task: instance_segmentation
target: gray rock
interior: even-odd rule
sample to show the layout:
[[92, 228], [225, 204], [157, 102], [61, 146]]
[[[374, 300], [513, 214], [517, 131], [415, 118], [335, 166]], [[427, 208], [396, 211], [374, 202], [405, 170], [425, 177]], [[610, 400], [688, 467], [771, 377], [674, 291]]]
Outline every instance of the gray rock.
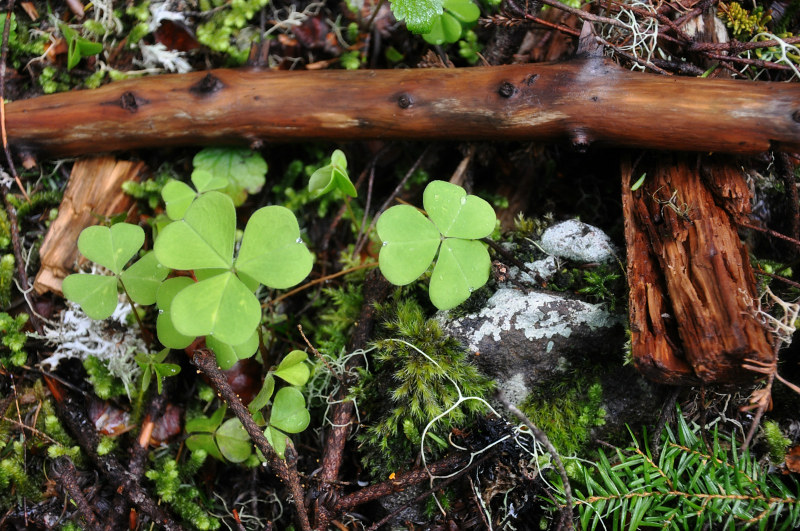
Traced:
[[564, 372], [574, 356], [600, 355], [612, 351], [617, 354], [624, 340], [619, 318], [611, 314], [602, 306], [567, 298], [558, 294], [535, 292], [526, 293], [513, 289], [499, 289], [479, 312], [454, 320], [443, 319], [443, 327], [449, 334], [458, 339], [475, 355], [475, 361], [483, 372], [496, 380], [500, 388], [511, 402], [520, 403], [537, 384]]
[[543, 232], [540, 243], [541, 248], [550, 255], [583, 263], [601, 263], [615, 261], [617, 253], [609, 237], [600, 229], [573, 219], [553, 225]]

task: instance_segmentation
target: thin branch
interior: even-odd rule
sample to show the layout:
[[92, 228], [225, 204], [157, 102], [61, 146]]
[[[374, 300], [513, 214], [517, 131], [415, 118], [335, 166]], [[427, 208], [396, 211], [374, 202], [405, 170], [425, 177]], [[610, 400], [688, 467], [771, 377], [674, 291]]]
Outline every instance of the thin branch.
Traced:
[[301, 528], [305, 531], [312, 530], [304, 504], [305, 493], [300, 483], [296, 468], [296, 454], [291, 440], [287, 438], [286, 453], [287, 460], [280, 459], [269, 443], [261, 428], [258, 427], [246, 406], [242, 403], [241, 399], [233, 390], [217, 364], [215, 356], [208, 349], [197, 349], [191, 361], [212, 383], [215, 388], [234, 414], [240, 421], [250, 437], [252, 441], [267, 459], [270, 465], [288, 486], [293, 498]]

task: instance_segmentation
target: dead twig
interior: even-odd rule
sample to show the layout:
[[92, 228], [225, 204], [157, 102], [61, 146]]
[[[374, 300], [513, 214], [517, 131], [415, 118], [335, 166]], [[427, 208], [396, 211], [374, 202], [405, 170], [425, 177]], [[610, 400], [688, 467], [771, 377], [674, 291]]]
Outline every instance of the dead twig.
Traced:
[[251, 414], [233, 390], [221, 370], [217, 365], [215, 356], [208, 349], [197, 349], [191, 361], [211, 382], [213, 386], [228, 405], [233, 413], [240, 421], [255, 445], [267, 458], [270, 465], [289, 488], [295, 504], [296, 511], [301, 528], [305, 531], [312, 530], [304, 504], [305, 493], [300, 483], [296, 468], [296, 454], [291, 440], [287, 438], [286, 451], [286, 460], [280, 459], [266, 438], [262, 430], [255, 422]]
[[99, 523], [93, 510], [78, 484], [77, 473], [73, 463], [69, 457], [61, 456], [52, 463], [51, 470], [57, 481], [63, 490], [74, 502], [89, 529], [99, 529]]

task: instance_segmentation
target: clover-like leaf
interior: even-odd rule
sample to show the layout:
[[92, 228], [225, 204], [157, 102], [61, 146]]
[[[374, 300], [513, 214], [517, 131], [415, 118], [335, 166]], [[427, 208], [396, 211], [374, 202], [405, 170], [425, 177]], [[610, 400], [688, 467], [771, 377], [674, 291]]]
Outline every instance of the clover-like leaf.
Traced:
[[227, 179], [223, 175], [223, 177], [216, 176], [208, 170], [201, 168], [195, 168], [191, 175], [191, 179], [196, 188], [199, 193], [215, 190], [220, 190], [226, 187], [228, 183]]
[[298, 433], [304, 430], [310, 422], [310, 414], [306, 407], [305, 399], [302, 393], [294, 387], [283, 387], [276, 394], [273, 403], [272, 412], [270, 418], [270, 425], [285, 432], [292, 433]]
[[162, 189], [161, 194], [166, 206], [166, 212], [170, 219], [175, 220], [179, 220], [185, 215], [186, 211], [195, 199], [197, 194], [190, 186], [183, 182], [175, 180], [171, 180], [166, 183]]
[[231, 418], [223, 423], [217, 430], [215, 434], [215, 439], [223, 456], [228, 460], [234, 463], [242, 462], [246, 460], [252, 452], [252, 444], [248, 435], [238, 418]]
[[177, 331], [188, 336], [212, 335], [221, 342], [233, 345], [240, 345], [249, 339], [258, 325], [261, 315], [261, 306], [251, 291], [232, 272], [226, 272], [186, 287], [175, 296], [170, 307], [172, 321]]
[[181, 270], [216, 268], [228, 269], [232, 265], [236, 226], [235, 209], [230, 198], [222, 193], [211, 191], [197, 198], [187, 209], [183, 219], [169, 224], [161, 232], [155, 242], [154, 250], [160, 263], [169, 268]]
[[441, 45], [447, 43], [453, 43], [458, 41], [462, 34], [463, 28], [461, 22], [448, 12], [444, 12], [441, 16], [435, 18], [430, 32], [423, 34], [423, 39], [427, 42], [434, 45]]
[[224, 461], [224, 457], [220, 452], [212, 433], [198, 433], [190, 435], [186, 440], [185, 443], [188, 449], [192, 451], [203, 450], [216, 459], [220, 461]]
[[258, 210], [252, 215], [245, 228], [239, 253], [235, 265], [236, 270], [249, 276], [268, 287], [282, 289], [296, 285], [306, 277], [312, 269], [313, 258], [300, 237], [300, 229], [295, 215], [287, 208], [280, 206], [268, 206]]
[[279, 430], [271, 426], [268, 426], [264, 433], [269, 443], [273, 448], [278, 456], [282, 459], [285, 459], [285, 452], [288, 436]]
[[197, 153], [193, 160], [195, 172], [205, 171], [214, 176], [215, 179], [224, 179], [226, 183], [224, 192], [231, 197], [236, 206], [242, 205], [248, 194], [257, 193], [263, 187], [268, 167], [261, 155], [246, 148], [226, 148], [206, 148]]
[[391, 0], [391, 9], [396, 19], [401, 20], [405, 20], [407, 28], [414, 33], [426, 33], [431, 31], [435, 17], [442, 14], [443, 10], [442, 0]]
[[144, 255], [121, 274], [120, 278], [128, 294], [133, 302], [142, 305], [150, 305], [156, 303], [156, 293], [162, 283], [169, 273], [171, 271], [159, 263], [154, 253], [151, 251]]
[[310, 177], [308, 187], [309, 191], [316, 196], [322, 195], [334, 189], [339, 189], [344, 193], [352, 197], [357, 197], [357, 192], [349, 177], [347, 170], [347, 161], [343, 152], [337, 149], [332, 154], [330, 164], [316, 170]]
[[62, 284], [62, 290], [66, 298], [80, 305], [86, 315], [93, 319], [100, 320], [108, 318], [114, 311], [118, 303], [117, 284], [117, 278], [113, 276], [107, 276], [87, 274], [74, 274], [66, 277]]
[[275, 380], [271, 374], [267, 374], [263, 384], [259, 392], [253, 400], [248, 404], [248, 408], [251, 413], [254, 413], [266, 406], [269, 402], [273, 393], [275, 385]]
[[379, 255], [379, 263], [382, 274], [393, 284], [404, 285], [414, 281], [427, 270], [434, 258], [441, 242], [441, 235], [435, 225], [415, 208], [407, 205], [399, 205], [386, 210], [378, 220], [376, 227], [379, 237], [383, 243]]
[[274, 375], [281, 378], [292, 385], [301, 386], [307, 382], [310, 375], [310, 370], [305, 361], [308, 357], [307, 353], [299, 350], [293, 350], [281, 361], [274, 373]]
[[423, 195], [423, 204], [428, 215], [442, 234], [446, 237], [452, 237], [468, 239], [478, 239], [488, 236], [494, 229], [496, 222], [496, 214], [489, 203], [475, 195], [467, 195], [462, 187], [443, 181], [432, 181], [426, 188]]
[[159, 309], [159, 313], [156, 323], [156, 328], [159, 341], [166, 347], [174, 349], [182, 349], [188, 347], [196, 337], [182, 334], [176, 330], [172, 321], [170, 309], [172, 301], [177, 293], [190, 285], [194, 284], [193, 280], [189, 277], [174, 277], [163, 282], [158, 289], [156, 296], [156, 303]]
[[431, 301], [438, 309], [443, 310], [451, 309], [467, 299], [472, 292], [486, 283], [489, 276], [491, 261], [484, 244], [478, 241], [453, 238], [448, 238], [443, 241], [436, 264], [432, 273], [429, 291]]
[[139, 226], [127, 223], [118, 223], [110, 227], [98, 226], [88, 227], [82, 231], [78, 239], [78, 247], [81, 253], [88, 259], [108, 269], [118, 276], [124, 267], [141, 247], [144, 242], [144, 230]]
[[232, 345], [222, 342], [214, 336], [208, 336], [206, 339], [206, 344], [215, 354], [219, 367], [224, 370], [229, 370], [238, 360], [249, 358], [257, 351], [259, 343], [258, 333], [254, 331], [250, 338], [243, 343], [236, 345]]
[[189, 433], [206, 432], [211, 433], [215, 432], [222, 422], [227, 408], [228, 407], [224, 404], [219, 408], [209, 417], [199, 416], [186, 422], [185, 427], [185, 431]]

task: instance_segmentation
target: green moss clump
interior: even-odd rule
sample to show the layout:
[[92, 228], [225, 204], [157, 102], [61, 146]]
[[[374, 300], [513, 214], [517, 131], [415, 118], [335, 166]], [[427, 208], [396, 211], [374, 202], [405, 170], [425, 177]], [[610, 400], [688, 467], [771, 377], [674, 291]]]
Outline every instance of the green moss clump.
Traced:
[[527, 397], [521, 408], [534, 424], [545, 432], [557, 450], [563, 455], [576, 455], [583, 449], [588, 441], [592, 428], [604, 425], [606, 411], [601, 407], [603, 391], [601, 384], [597, 381], [590, 383], [585, 379], [565, 380], [541, 387]]
[[758, 6], [751, 12], [745, 9], [737, 2], [733, 2], [727, 5], [720, 1], [717, 14], [732, 31], [732, 35], [735, 39], [743, 41], [749, 40], [754, 35], [758, 33], [767, 32], [766, 24], [771, 21], [771, 15], [764, 13], [763, 6]]
[[790, 439], [785, 437], [778, 423], [769, 419], [762, 424], [763, 434], [768, 447], [770, 461], [774, 464], [780, 464], [784, 462], [788, 448], [791, 443]]
[[190, 453], [188, 460], [183, 465], [178, 465], [173, 457], [167, 456], [158, 460], [153, 468], [144, 474], [155, 483], [157, 493], [161, 500], [171, 506], [180, 517], [190, 524], [192, 529], [205, 530], [217, 530], [221, 525], [220, 521], [214, 517], [195, 500], [201, 499], [201, 493], [193, 484], [192, 477], [202, 465], [207, 457], [207, 453], [201, 449]]
[[209, 19], [197, 27], [197, 38], [199, 42], [218, 52], [227, 54], [234, 65], [240, 65], [245, 62], [249, 54], [250, 46], [253, 41], [247, 38], [248, 34], [245, 27], [250, 20], [262, 8], [267, 5], [268, 0], [200, 0], [200, 7], [202, 11], [215, 10]]
[[[0, 364], [6, 365], [19, 366], [24, 365], [27, 360], [27, 353], [24, 348], [27, 341], [27, 336], [23, 330], [28, 320], [28, 314], [20, 314], [15, 317], [13, 317], [3, 311], [0, 315], [0, 337], [2, 337], [2, 347], [0, 347]], [[2, 262], [5, 258], [0, 259], [0, 270], [2, 270]]]
[[88, 374], [88, 380], [93, 385], [96, 395], [100, 398], [104, 400], [114, 397], [126, 395], [126, 389], [122, 381], [111, 374], [106, 364], [94, 356], [88, 356], [83, 363], [83, 365]]
[[[455, 404], [459, 397], [454, 382], [459, 386], [463, 396], [484, 397], [493, 391], [493, 383], [468, 362], [465, 350], [456, 340], [446, 335], [437, 321], [425, 318], [421, 306], [412, 300], [401, 298], [398, 302], [378, 308], [386, 318], [382, 326], [384, 339], [376, 342], [370, 373], [364, 371], [358, 387], [355, 391], [364, 426], [359, 436], [363, 463], [374, 477], [382, 477], [391, 472], [409, 468], [419, 452], [421, 435], [430, 421]], [[447, 446], [447, 435], [453, 428], [466, 428], [472, 417], [483, 411], [483, 405], [475, 400], [466, 400], [429, 428], [426, 443], [426, 458], [435, 459]], [[422, 355], [416, 350], [397, 340], [402, 340], [424, 352], [428, 357]]]

